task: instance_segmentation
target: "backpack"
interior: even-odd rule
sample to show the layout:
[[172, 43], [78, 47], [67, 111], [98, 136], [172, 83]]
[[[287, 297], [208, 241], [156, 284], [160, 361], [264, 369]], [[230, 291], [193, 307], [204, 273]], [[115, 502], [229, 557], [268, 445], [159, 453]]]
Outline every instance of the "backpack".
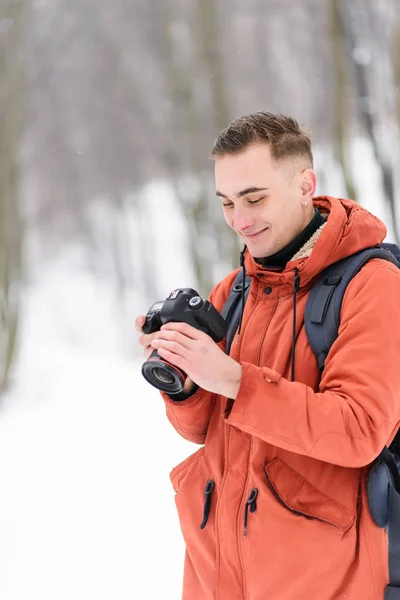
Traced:
[[[316, 358], [320, 374], [322, 374], [329, 351], [338, 334], [342, 301], [348, 284], [366, 263], [373, 258], [380, 258], [396, 264], [400, 269], [400, 249], [397, 245], [385, 243], [378, 246], [360, 251], [331, 265], [320, 274], [307, 299], [304, 321], [308, 341]], [[388, 530], [389, 556], [389, 583], [385, 592], [385, 600], [400, 600], [400, 429], [389, 447], [385, 447], [370, 467], [367, 480], [367, 493], [370, 512], [375, 523], [380, 527]], [[241, 269], [236, 277], [221, 315], [227, 320], [226, 351], [228, 355], [240, 319], [243, 273]], [[247, 299], [250, 288], [251, 279], [246, 275], [245, 284], [245, 300]]]

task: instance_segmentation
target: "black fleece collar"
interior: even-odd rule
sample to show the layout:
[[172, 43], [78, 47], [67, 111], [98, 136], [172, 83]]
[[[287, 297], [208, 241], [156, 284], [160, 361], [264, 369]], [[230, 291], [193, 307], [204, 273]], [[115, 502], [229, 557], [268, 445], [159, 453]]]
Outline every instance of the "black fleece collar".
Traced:
[[273, 255], [263, 258], [255, 258], [254, 260], [262, 266], [273, 269], [284, 269], [286, 265], [297, 252], [301, 249], [317, 230], [321, 227], [325, 220], [317, 208], [314, 208], [314, 216], [311, 221], [300, 234], [285, 247], [281, 250]]

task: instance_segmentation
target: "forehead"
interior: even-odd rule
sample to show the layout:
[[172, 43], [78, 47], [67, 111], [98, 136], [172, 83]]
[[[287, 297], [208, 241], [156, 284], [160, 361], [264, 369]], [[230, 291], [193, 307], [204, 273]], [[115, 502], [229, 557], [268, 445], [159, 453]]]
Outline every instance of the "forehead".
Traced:
[[279, 178], [281, 169], [272, 159], [269, 147], [265, 144], [253, 144], [238, 154], [229, 154], [215, 158], [215, 178], [217, 190], [227, 194], [235, 193], [238, 190], [250, 187], [268, 187]]

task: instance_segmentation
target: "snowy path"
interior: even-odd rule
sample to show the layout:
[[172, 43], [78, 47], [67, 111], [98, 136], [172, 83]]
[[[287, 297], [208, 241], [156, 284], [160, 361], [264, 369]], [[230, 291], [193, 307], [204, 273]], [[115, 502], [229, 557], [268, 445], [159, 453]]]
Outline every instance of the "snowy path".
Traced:
[[140, 364], [92, 349], [56, 344], [51, 337], [42, 339], [29, 316], [17, 376], [18, 386], [2, 405], [0, 416], [0, 596], [4, 600], [180, 600], [183, 560], [183, 545], [174, 503], [174, 495], [169, 478], [170, 469], [197, 448], [179, 437], [166, 419], [161, 398], [141, 377]]

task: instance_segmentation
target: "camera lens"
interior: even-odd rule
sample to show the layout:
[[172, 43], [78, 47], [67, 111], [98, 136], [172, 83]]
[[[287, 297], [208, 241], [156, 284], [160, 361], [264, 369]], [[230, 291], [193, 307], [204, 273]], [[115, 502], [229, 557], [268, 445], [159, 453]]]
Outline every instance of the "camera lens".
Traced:
[[169, 384], [173, 384], [174, 382], [174, 377], [164, 369], [160, 368], [161, 367], [157, 367], [152, 369], [152, 373], [155, 378], [162, 383]]
[[154, 350], [149, 358], [142, 364], [142, 374], [149, 383], [158, 389], [169, 394], [176, 394], [182, 392], [186, 378], [186, 374], [178, 368], [160, 358], [156, 350]]

